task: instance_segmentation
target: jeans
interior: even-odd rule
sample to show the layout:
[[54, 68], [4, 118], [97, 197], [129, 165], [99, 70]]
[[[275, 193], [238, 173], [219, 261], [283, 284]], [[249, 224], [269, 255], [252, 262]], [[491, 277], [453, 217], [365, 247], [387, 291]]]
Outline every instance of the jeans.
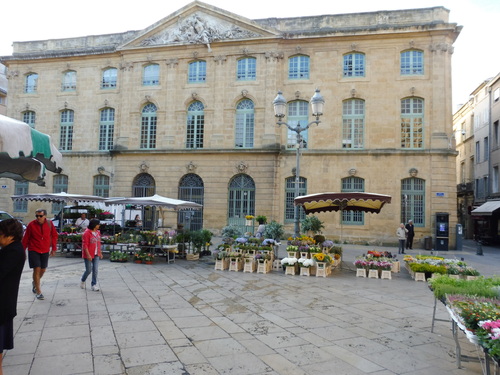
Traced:
[[85, 282], [88, 276], [92, 273], [91, 287], [97, 284], [99, 257], [95, 256], [92, 260], [84, 259], [85, 265], [85, 270], [80, 281]]
[[399, 247], [398, 252], [399, 254], [404, 253], [405, 247], [405, 241], [404, 239], [400, 239], [399, 242]]

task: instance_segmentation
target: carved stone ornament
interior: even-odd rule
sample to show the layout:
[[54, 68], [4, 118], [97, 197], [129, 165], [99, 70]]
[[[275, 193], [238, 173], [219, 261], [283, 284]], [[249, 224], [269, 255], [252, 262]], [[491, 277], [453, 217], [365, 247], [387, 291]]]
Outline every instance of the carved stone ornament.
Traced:
[[192, 92], [191, 95], [193, 99], [193, 100], [197, 100], [198, 98], [198, 93], [196, 92]]
[[277, 61], [284, 58], [284, 53], [282, 52], [271, 51], [267, 51], [264, 55], [266, 59], [266, 61]]
[[355, 51], [357, 48], [357, 44], [355, 43], [351, 43], [351, 47], [350, 45], [352, 51]]
[[145, 173], [149, 170], [149, 166], [144, 160], [140, 165], [139, 167], [141, 172]]
[[210, 52], [211, 50], [210, 43], [217, 41], [232, 39], [256, 38], [262, 35], [248, 30], [245, 30], [238, 26], [231, 23], [201, 12], [197, 12], [183, 19], [179, 19], [177, 24], [162, 31], [140, 42], [141, 46], [161, 45], [172, 44], [205, 44]]
[[354, 168], [351, 168], [348, 172], [349, 175], [351, 176], [355, 176], [357, 172], [358, 171]]
[[103, 174], [105, 172], [105, 168], [103, 166], [99, 166], [97, 169], [97, 170], [99, 174]]
[[14, 78], [19, 76], [19, 70], [7, 70], [7, 79], [9, 79]]
[[68, 103], [66, 100], [64, 103], [64, 108], [67, 109], [68, 107]]
[[30, 104], [28, 103], [26, 103], [25, 108], [26, 112], [27, 111], [30, 109]]
[[415, 168], [411, 168], [409, 171], [409, 175], [412, 177], [416, 177], [418, 174], [418, 170]]
[[121, 62], [120, 65], [120, 69], [124, 71], [131, 71], [133, 69], [134, 65], [132, 62]]
[[301, 53], [302, 47], [300, 46], [298, 46], [295, 48], [296, 52], [297, 53]]
[[108, 99], [105, 99], [104, 102], [104, 106], [107, 107], [109, 106], [109, 102]]
[[355, 98], [357, 94], [357, 93], [356, 89], [352, 88], [354, 89], [351, 89], [350, 93], [352, 98]]
[[152, 101], [151, 100], [151, 95], [145, 95], [145, 100], [148, 102]]
[[246, 165], [242, 160], [241, 163], [240, 161], [236, 167], [236, 169], [237, 169], [239, 173], [245, 173], [247, 171], [248, 167], [247, 163]]
[[300, 91], [297, 90], [295, 93], [295, 98], [298, 99], [299, 99], [301, 94]]
[[186, 169], [188, 173], [190, 172], [194, 172], [196, 170], [197, 166], [191, 161], [187, 164]]
[[243, 55], [248, 56], [250, 53], [249, 49], [245, 48], [242, 50], [242, 53]]
[[411, 87], [410, 90], [410, 92], [412, 96], [415, 95], [416, 89], [415, 87]]
[[247, 97], [248, 93], [248, 90], [245, 89], [241, 91], [242, 98], [243, 97]]
[[219, 65], [224, 65], [222, 64], [226, 61], [227, 57], [224, 55], [219, 55], [214, 57], [214, 61]]
[[170, 67], [176, 67], [178, 65], [179, 61], [179, 59], [177, 58], [170, 58], [172, 59], [167, 59], [166, 61], [166, 65]]

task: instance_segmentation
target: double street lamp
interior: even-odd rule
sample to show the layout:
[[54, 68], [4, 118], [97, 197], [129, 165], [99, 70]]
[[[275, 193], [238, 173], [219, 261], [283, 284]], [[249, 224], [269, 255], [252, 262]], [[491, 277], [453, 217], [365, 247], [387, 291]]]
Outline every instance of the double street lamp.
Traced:
[[[296, 133], [296, 159], [295, 182], [295, 198], [299, 196], [300, 168], [300, 150], [302, 146], [303, 139], [301, 133], [307, 130], [311, 125], [320, 123], [319, 117], [323, 114], [324, 100], [320, 93], [320, 89], [316, 89], [315, 92], [310, 101], [313, 116], [317, 119], [302, 127], [299, 120], [295, 126], [293, 126], [282, 120], [285, 116], [287, 107], [287, 102], [280, 90], [273, 102], [275, 116], [278, 118], [277, 125], [284, 125], [291, 131]], [[300, 237], [299, 207], [295, 205], [294, 210], [294, 233], [295, 237]]]

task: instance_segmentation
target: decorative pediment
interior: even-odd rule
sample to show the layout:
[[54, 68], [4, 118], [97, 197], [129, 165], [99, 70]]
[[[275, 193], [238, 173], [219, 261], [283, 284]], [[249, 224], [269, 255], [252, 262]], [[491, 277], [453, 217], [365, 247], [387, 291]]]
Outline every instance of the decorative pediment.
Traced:
[[135, 38], [121, 47], [120, 49], [165, 45], [205, 44], [210, 50], [210, 44], [214, 42], [239, 39], [245, 39], [280, 35], [276, 30], [271, 30], [253, 21], [198, 1], [196, 1], [158, 22], [146, 29]]

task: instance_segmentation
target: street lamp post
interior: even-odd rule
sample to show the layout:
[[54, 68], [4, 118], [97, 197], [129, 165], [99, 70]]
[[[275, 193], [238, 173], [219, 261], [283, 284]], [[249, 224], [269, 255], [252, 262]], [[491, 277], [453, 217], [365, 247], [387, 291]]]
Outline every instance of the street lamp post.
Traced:
[[[296, 146], [296, 160], [295, 183], [295, 198], [299, 196], [300, 168], [300, 149], [302, 146], [303, 139], [301, 133], [307, 130], [311, 125], [320, 123], [319, 117], [323, 114], [324, 100], [320, 93], [320, 89], [316, 89], [315, 92], [310, 101], [312, 111], [312, 115], [317, 118], [305, 126], [301, 126], [300, 122], [293, 126], [284, 121], [282, 121], [285, 116], [287, 103], [280, 90], [273, 102], [275, 115], [278, 119], [277, 124], [278, 126], [285, 125], [290, 131], [295, 132], [297, 141]], [[299, 207], [295, 205], [294, 210], [294, 233], [295, 237], [300, 237]]]

